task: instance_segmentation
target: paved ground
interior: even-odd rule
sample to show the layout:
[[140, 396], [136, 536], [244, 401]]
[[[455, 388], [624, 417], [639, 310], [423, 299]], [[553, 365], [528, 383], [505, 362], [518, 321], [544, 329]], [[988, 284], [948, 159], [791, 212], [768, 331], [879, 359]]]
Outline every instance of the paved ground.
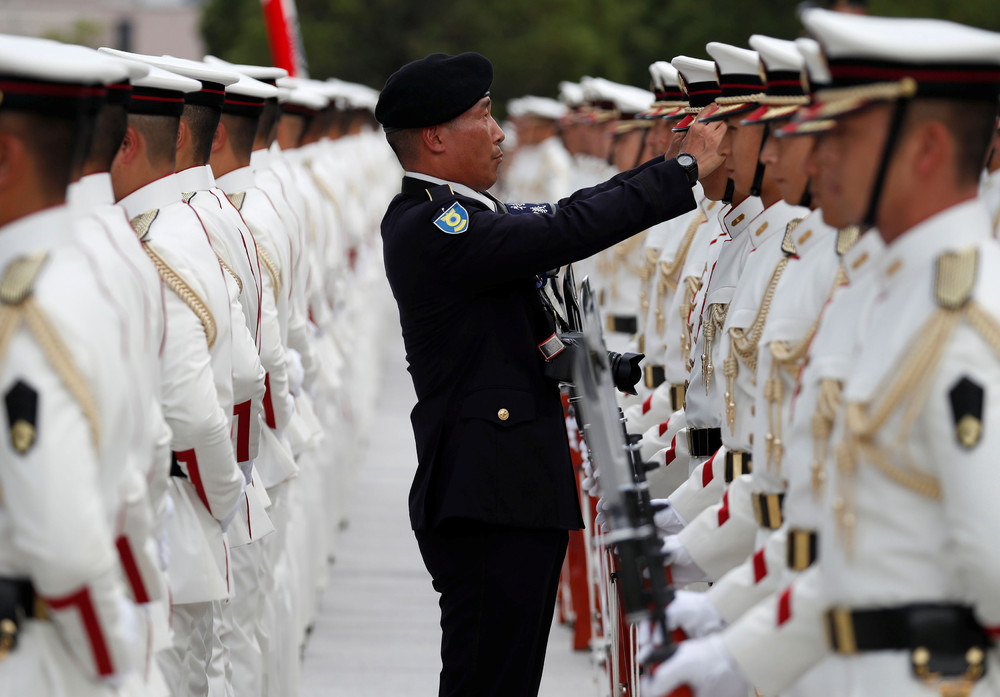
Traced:
[[[405, 370], [401, 340], [390, 330], [387, 334], [394, 337], [386, 351], [377, 429], [354, 487], [350, 527], [342, 534], [317, 623], [306, 651], [301, 688], [301, 697], [383, 697], [387, 695], [434, 697], [437, 693], [437, 675], [440, 668], [437, 596], [421, 560], [407, 518], [407, 494], [414, 467], [414, 448], [408, 413], [414, 402], [411, 382]], [[556, 623], [552, 629], [540, 697], [597, 697], [597, 675], [587, 653], [570, 650], [571, 630]]]

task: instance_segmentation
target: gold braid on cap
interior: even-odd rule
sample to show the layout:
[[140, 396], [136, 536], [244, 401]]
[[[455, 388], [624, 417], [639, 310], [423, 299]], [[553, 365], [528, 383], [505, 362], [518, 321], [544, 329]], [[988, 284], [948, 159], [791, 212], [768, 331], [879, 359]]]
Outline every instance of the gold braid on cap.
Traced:
[[[143, 241], [142, 245], [144, 250], [153, 263], [163, 281], [180, 299], [184, 301], [199, 319], [205, 331], [207, 344], [209, 348], [213, 346], [217, 337], [217, 330], [215, 321], [207, 305], [183, 278], [180, 274], [173, 269], [147, 242]], [[138, 236], [142, 239], [158, 214], [158, 209], [153, 209], [131, 219], [132, 226]]]
[[13, 260], [4, 271], [0, 284], [0, 359], [4, 356], [11, 340], [22, 321], [33, 335], [62, 382], [79, 405], [89, 425], [95, 449], [99, 446], [99, 419], [97, 406], [93, 394], [62, 339], [42, 308], [32, 298], [34, 283], [48, 257], [47, 252], [40, 252]]
[[750, 103], [760, 103], [767, 96], [762, 92], [752, 94], [724, 97], [718, 97], [713, 101], [720, 106]]
[[821, 118], [846, 112], [870, 101], [888, 101], [914, 97], [918, 89], [918, 82], [911, 77], [905, 77], [897, 81], [877, 83], [851, 87], [833, 88], [821, 90], [816, 93], [816, 102], [822, 104], [815, 117]]

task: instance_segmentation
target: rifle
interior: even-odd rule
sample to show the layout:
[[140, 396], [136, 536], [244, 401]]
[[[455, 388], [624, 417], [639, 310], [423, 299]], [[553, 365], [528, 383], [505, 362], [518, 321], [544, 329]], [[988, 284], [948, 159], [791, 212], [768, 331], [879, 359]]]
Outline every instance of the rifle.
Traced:
[[674, 593], [666, 577], [662, 542], [656, 533], [646, 472], [654, 467], [642, 461], [639, 455], [636, 440], [631, 440], [626, 433], [623, 415], [614, 398], [611, 362], [603, 340], [601, 324], [587, 278], [583, 280], [579, 302], [576, 297], [571, 270], [564, 279], [563, 299], [571, 316], [577, 311], [582, 338], [580, 350], [574, 351], [571, 390], [571, 400], [576, 418], [596, 469], [600, 470], [605, 514], [610, 528], [604, 543], [618, 556], [620, 568], [618, 574], [622, 599], [628, 621], [635, 623], [647, 619], [660, 628], [664, 643], [646, 658], [643, 665], [651, 667], [669, 658], [675, 651], [666, 624], [665, 608], [673, 599]]

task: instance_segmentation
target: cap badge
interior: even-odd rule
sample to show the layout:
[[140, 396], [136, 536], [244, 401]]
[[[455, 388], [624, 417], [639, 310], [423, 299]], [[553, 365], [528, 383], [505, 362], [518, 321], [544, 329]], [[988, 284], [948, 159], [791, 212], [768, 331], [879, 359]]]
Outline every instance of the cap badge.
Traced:
[[434, 225], [447, 234], [459, 234], [467, 231], [469, 220], [469, 216], [467, 212], [460, 203], [455, 202], [434, 221]]

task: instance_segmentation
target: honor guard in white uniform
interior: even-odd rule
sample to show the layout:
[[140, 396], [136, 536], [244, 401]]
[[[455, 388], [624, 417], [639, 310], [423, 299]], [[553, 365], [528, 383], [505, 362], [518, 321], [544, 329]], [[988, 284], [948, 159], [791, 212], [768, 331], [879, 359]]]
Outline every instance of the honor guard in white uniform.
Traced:
[[186, 93], [201, 89], [199, 82], [153, 67], [148, 76], [134, 81], [126, 135], [111, 168], [113, 190], [163, 280], [168, 329], [162, 350], [163, 412], [172, 431], [171, 493], [176, 508], [168, 528], [171, 551], [170, 576], [174, 645], [158, 657], [172, 691], [204, 694], [219, 676], [209, 670], [212, 647], [212, 604], [229, 596], [228, 544], [224, 530], [236, 513], [237, 503], [243, 499], [245, 481], [237, 464], [230, 435], [233, 392], [231, 298], [224, 273], [195, 211], [184, 202], [173, 174], [176, 152], [176, 132]]
[[[81, 176], [72, 183], [66, 195], [76, 226], [76, 240], [101, 282], [109, 304], [119, 316], [126, 335], [122, 345], [126, 355], [125, 367], [131, 405], [113, 442], [128, 449], [124, 456], [115, 457], [110, 479], [113, 500], [107, 515], [116, 528], [116, 544], [129, 593], [141, 609], [138, 647], [144, 647], [141, 665], [148, 666], [144, 682], [134, 686], [148, 695], [168, 693], [152, 654], [169, 646], [169, 598], [166, 574], [166, 522], [173, 505], [167, 493], [170, 467], [170, 430], [163, 416], [161, 404], [160, 350], [166, 328], [159, 275], [134, 233], [123, 210], [115, 204], [108, 170], [118, 148], [126, 123], [126, 105], [131, 93], [130, 77], [141, 77], [148, 73], [148, 67], [122, 62], [82, 47], [59, 44], [51, 49], [82, 54], [86, 60], [100, 60], [116, 66], [120, 74], [106, 86], [107, 97], [96, 105], [94, 132], [83, 162]], [[119, 491], [126, 495], [124, 515], [118, 505]]]
[[[705, 277], [692, 302], [691, 354], [693, 359], [685, 401], [685, 429], [678, 434], [678, 439], [687, 439], [688, 467], [691, 471], [712, 456], [721, 446], [721, 428], [723, 417], [724, 378], [719, 370], [726, 356], [720, 350], [726, 312], [750, 249], [749, 224], [764, 209], [759, 197], [750, 195], [749, 185], [738, 181], [730, 194], [731, 206], [719, 212], [721, 225], [727, 235], [720, 243], [710, 245]], [[706, 97], [737, 99], [760, 90], [760, 77], [755, 85], [750, 77], [746, 83], [731, 79], [728, 84], [714, 62], [679, 56], [672, 61], [683, 77], [691, 102], [688, 112], [675, 128], [689, 128], [693, 120], [722, 107], [712, 102], [701, 101]], [[683, 486], [671, 495], [671, 506], [686, 520], [691, 520], [703, 506], [701, 502], [685, 507]], [[730, 144], [727, 151], [728, 163], [724, 165], [730, 176], [739, 167], [746, 168], [748, 153], [734, 150]], [[719, 75], [720, 92], [712, 93], [715, 75]], [[727, 134], [721, 150], [733, 138]], [[756, 151], [748, 155], [754, 159]]]
[[[646, 325], [647, 339], [642, 343], [647, 359], [644, 375], [647, 387], [653, 384], [654, 392], [639, 405], [631, 405], [626, 412], [627, 427], [631, 433], [643, 433], [655, 427], [655, 432], [643, 440], [643, 456], [648, 458], [660, 448], [654, 445], [664, 439], [669, 444], [676, 430], [669, 434], [660, 428], [672, 414], [683, 407], [687, 380], [690, 369], [687, 359], [690, 349], [690, 336], [685, 332], [692, 296], [690, 282], [684, 283], [684, 268], [691, 259], [692, 268], [697, 267], [698, 250], [707, 252], [708, 242], [702, 238], [695, 244], [695, 236], [704, 230], [702, 223], [706, 220], [705, 207], [716, 210], [716, 202], [706, 198], [706, 190], [702, 188], [698, 208], [668, 223], [677, 227], [671, 233], [672, 240], [662, 251], [651, 274], [655, 279]], [[657, 98], [650, 110], [661, 114], [654, 117], [653, 135], [661, 127], [666, 128], [672, 139], [682, 138], [686, 130], [675, 131], [672, 127], [689, 113], [690, 103], [679, 71], [670, 63], [658, 62], [650, 66]], [[718, 84], [713, 72], [709, 86], [693, 98], [697, 104], [709, 104], [718, 93]], [[679, 323], [681, 302], [686, 304], [683, 326]], [[721, 168], [711, 175], [712, 182], [726, 172]], [[672, 377], [668, 378], [668, 363], [672, 363]], [[716, 198], [722, 198], [724, 188], [717, 191]], [[674, 426], [684, 420], [679, 417], [673, 420]], [[680, 353], [685, 353], [685, 358], [679, 361]], [[699, 284], [702, 273], [698, 270]]]
[[[288, 425], [294, 411], [294, 402], [289, 391], [288, 362], [278, 304], [280, 300], [287, 327], [288, 295], [282, 295], [282, 268], [275, 259], [288, 263], [287, 233], [284, 249], [279, 251], [273, 240], [282, 224], [273, 206], [255, 185], [249, 163], [253, 144], [266, 100], [277, 98], [277, 88], [244, 75], [237, 82], [227, 87], [225, 103], [212, 154], [211, 164], [218, 185], [227, 195], [253, 233], [262, 274], [261, 323], [261, 362], [266, 370], [261, 446], [255, 467], [256, 474], [251, 486], [273, 489], [298, 471], [281, 434]], [[237, 577], [238, 596], [231, 602], [238, 641], [230, 650], [234, 668], [234, 690], [239, 694], [263, 695], [265, 686], [263, 670], [271, 661], [264, 649], [277, 650], [267, 636], [262, 636], [266, 592], [274, 592], [274, 559], [268, 554], [270, 543], [265, 540], [263, 545], [253, 544], [245, 548], [247, 566], [244, 583]]]
[[[768, 97], [761, 83], [757, 92], [718, 98], [721, 106], [704, 120], [726, 120], [730, 125], [732, 151], [745, 154], [732, 173], [737, 190], [746, 187], [759, 196], [766, 209], [750, 223], [750, 252], [728, 307], [720, 338], [722, 369], [715, 374], [724, 383], [722, 441], [724, 448], [693, 473], [688, 486], [706, 500], [722, 498], [721, 502], [701, 512], [675, 541], [713, 581], [745, 558], [752, 549], [756, 528], [745, 487], [751, 467], [751, 452], [762, 443], [759, 435], [755, 444], [753, 429], [766, 401], [757, 399], [758, 386], [768, 384], [759, 373], [758, 344], [766, 326], [782, 274], [797, 258], [784, 236], [791, 224], [807, 215], [809, 209], [799, 206], [801, 191], [796, 191], [791, 202], [782, 199], [782, 191], [765, 158], [761, 156], [770, 141], [770, 122], [744, 118]], [[712, 42], [706, 47], [719, 65], [724, 94], [730, 81], [749, 86], [753, 68], [763, 75], [757, 52]], [[785, 94], [771, 96], [785, 102], [790, 100], [808, 101], [798, 77], [794, 86]], [[800, 168], [789, 167], [790, 188], [799, 189], [806, 183]], [[800, 64], [797, 70], [779, 72], [801, 74], [801, 58], [791, 43], [785, 47]], [[776, 150], [772, 142], [769, 158], [776, 162]], [[723, 493], [735, 481], [733, 490]]]
[[[298, 468], [293, 458], [307, 446], [310, 430], [302, 415], [307, 387], [313, 383], [318, 369], [306, 309], [301, 259], [305, 251], [301, 215], [290, 202], [295, 200], [287, 177], [279, 174], [284, 163], [276, 139], [281, 108], [277, 100], [267, 99], [261, 116], [250, 162], [255, 187], [246, 187], [245, 205], [251, 215], [258, 197], [252, 192], [256, 188], [273, 207], [282, 224], [267, 230], [275, 255], [270, 260], [280, 265], [280, 291], [277, 306], [279, 319], [284, 318], [285, 328], [283, 336], [288, 360], [289, 392], [295, 396], [295, 409], [280, 440], [282, 448], [270, 453], [267, 439], [261, 457], [280, 457], [288, 445], [293, 459], [283, 461], [282, 471], [294, 469], [282, 482], [273, 482], [280, 474], [266, 470], [262, 476], [269, 478], [267, 489], [273, 505], [269, 512], [277, 531], [265, 540], [265, 551], [273, 566], [273, 587], [265, 590], [265, 625], [262, 646], [269, 645], [271, 650], [265, 653], [264, 687], [266, 696], [293, 694], [298, 690], [300, 626], [298, 615], [299, 566], [292, 542], [301, 513], [295, 507], [293, 494]], [[231, 67], [265, 82], [275, 82], [287, 74], [282, 69], [240, 65]], [[278, 87], [278, 100], [288, 96], [290, 89]], [[270, 250], [269, 242], [261, 240], [257, 249]], [[248, 223], [257, 226], [252, 214]]]
[[502, 179], [503, 200], [515, 203], [537, 203], [557, 201], [573, 192], [573, 160], [559, 136], [559, 123], [567, 114], [567, 107], [556, 100], [534, 96], [525, 96], [508, 102], [508, 115], [514, 123], [518, 139], [518, 145]]
[[135, 648], [134, 606], [125, 591], [115, 541], [118, 530], [109, 509], [126, 510], [130, 491], [115, 489], [130, 442], [116, 443], [114, 428], [132, 406], [120, 369], [129, 335], [84, 253], [75, 245], [73, 221], [64, 199], [76, 156], [98, 100], [104, 100], [106, 82], [123, 78], [120, 67], [45, 41], [0, 36], [0, 134], [6, 155], [0, 191], [0, 376], [5, 428], [0, 458], [0, 683], [7, 692], [51, 696], [120, 694], [139, 685], [145, 676], [129, 675], [143, 651]]
[[[818, 93], [812, 120], [835, 119], [836, 127], [818, 146], [822, 204], [845, 222], [875, 226], [887, 245], [873, 272], [872, 294], [851, 320], [859, 324], [857, 349], [835, 413], [833, 454], [826, 454], [825, 506], [817, 563], [772, 602], [754, 609], [726, 631], [721, 641], [703, 640], [683, 649], [650, 681], [654, 694], [670, 693], [678, 683], [691, 682], [709, 654], [718, 667], [703, 685], [714, 694], [741, 694], [749, 680], [769, 695], [786, 689], [821, 660], [833, 661], [842, 684], [837, 694], [982, 695], [997, 693], [995, 640], [1000, 611], [995, 590], [1000, 564], [987, 531], [997, 527], [991, 496], [997, 476], [990, 457], [992, 400], [1000, 379], [995, 278], [998, 253], [985, 207], [976, 194], [980, 171], [991, 135], [1000, 85], [1000, 35], [943, 21], [841, 16], [821, 10], [807, 10], [802, 20], [824, 48], [832, 78], [832, 88]], [[767, 623], [776, 628], [770, 640], [759, 640]], [[756, 630], [756, 641], [741, 641]]]
[[[769, 459], [778, 453], [767, 443], [777, 441], [781, 448], [786, 473], [807, 463], [813, 451], [792, 448], [811, 443], [811, 403], [797, 396], [795, 412], [807, 430], [801, 436], [792, 430], [790, 419], [800, 366], [818, 325], [818, 319], [833, 291], [842, 281], [840, 257], [857, 237], [857, 229], [849, 229], [841, 236], [822, 222], [822, 212], [817, 209], [799, 222], [787, 225], [781, 249], [791, 255], [774, 287], [768, 289], [770, 307], [756, 347], [741, 350], [756, 361], [757, 384], [751, 402], [757, 417], [750, 436], [756, 436], [759, 467], [748, 480], [729, 489], [729, 511], [760, 511], [768, 514], [766, 531], [781, 528], [763, 544], [758, 541], [758, 552], [722, 577], [705, 595], [685, 594], [667, 610], [671, 622], [693, 637], [722, 622], [732, 622], [747, 609], [777, 589], [785, 564], [785, 529], [780, 514], [781, 506], [753, 506], [746, 501], [748, 494], [768, 502], [772, 496], [788, 505], [789, 495], [782, 497], [784, 483]], [[744, 123], [769, 123], [776, 136], [763, 147], [762, 160], [772, 171], [783, 199], [808, 204], [812, 201], [805, 161], [812, 151], [812, 138], [786, 139], [778, 127], [809, 101], [800, 77], [805, 60], [795, 44], [754, 34], [750, 44], [759, 52], [766, 77], [766, 93], [760, 100], [761, 107], [746, 117]], [[751, 521], [729, 517], [709, 534], [710, 544], [718, 548], [725, 544], [718, 537], [744, 534], [753, 529]], [[795, 541], [808, 540], [808, 529], [815, 536], [815, 525], [792, 533]], [[769, 483], [768, 476], [779, 480], [774, 490], [761, 497], [758, 491]], [[810, 39], [799, 40], [818, 51], [818, 45]], [[712, 477], [730, 475], [718, 466]], [[743, 531], [730, 530], [730, 518]], [[744, 336], [730, 336], [732, 356], [735, 340]], [[738, 505], [734, 497], [742, 497], [744, 502]], [[757, 317], [765, 313], [763, 303]]]

